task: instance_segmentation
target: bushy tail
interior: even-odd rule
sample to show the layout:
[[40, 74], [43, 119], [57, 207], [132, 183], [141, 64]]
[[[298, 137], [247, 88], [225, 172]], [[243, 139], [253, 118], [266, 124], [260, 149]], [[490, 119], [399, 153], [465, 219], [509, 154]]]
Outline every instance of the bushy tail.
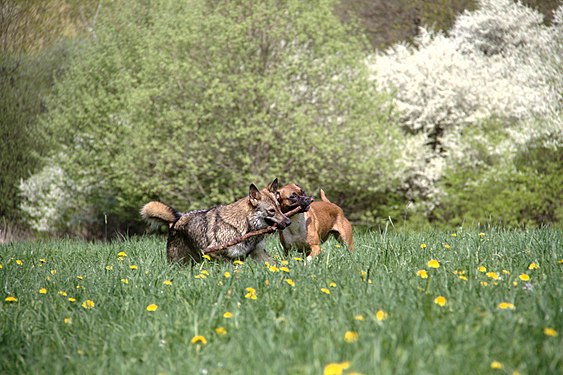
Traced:
[[323, 189], [321, 187], [320, 192], [320, 194], [321, 200], [327, 202], [331, 203], [329, 199], [327, 198]]
[[158, 227], [163, 224], [170, 226], [177, 220], [181, 217], [181, 213], [173, 208], [163, 203], [156, 201], [151, 201], [143, 206], [140, 212], [141, 216], [153, 227]]

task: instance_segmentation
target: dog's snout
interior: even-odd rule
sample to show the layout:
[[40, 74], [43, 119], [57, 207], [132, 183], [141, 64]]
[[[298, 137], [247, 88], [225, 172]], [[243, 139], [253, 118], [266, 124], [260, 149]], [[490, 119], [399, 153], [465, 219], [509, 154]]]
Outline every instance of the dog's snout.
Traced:
[[283, 214], [283, 219], [278, 223], [278, 227], [281, 229], [283, 229], [291, 225], [291, 219], [288, 217], [284, 215]]

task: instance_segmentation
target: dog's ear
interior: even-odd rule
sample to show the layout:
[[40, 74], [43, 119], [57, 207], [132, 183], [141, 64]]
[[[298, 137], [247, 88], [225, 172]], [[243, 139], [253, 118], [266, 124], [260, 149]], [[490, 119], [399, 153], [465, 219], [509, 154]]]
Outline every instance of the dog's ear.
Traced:
[[268, 187], [268, 190], [273, 193], [276, 194], [276, 193], [278, 189], [278, 179], [276, 178], [272, 181]]
[[258, 202], [261, 198], [261, 195], [257, 187], [253, 184], [251, 184], [249, 188], [249, 197], [250, 201], [253, 206], [257, 206]]

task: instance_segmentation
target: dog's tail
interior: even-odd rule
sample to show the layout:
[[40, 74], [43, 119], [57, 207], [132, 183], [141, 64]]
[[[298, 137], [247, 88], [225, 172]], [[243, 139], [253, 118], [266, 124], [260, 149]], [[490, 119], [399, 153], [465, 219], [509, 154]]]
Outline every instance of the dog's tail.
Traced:
[[149, 223], [152, 227], [158, 227], [163, 224], [166, 224], [170, 227], [173, 223], [179, 219], [182, 214], [178, 211], [171, 207], [163, 203], [156, 201], [151, 201], [143, 206], [140, 212], [143, 219]]
[[325, 193], [323, 189], [321, 187], [320, 192], [320, 194], [321, 200], [327, 202], [331, 203], [329, 199], [327, 198]]

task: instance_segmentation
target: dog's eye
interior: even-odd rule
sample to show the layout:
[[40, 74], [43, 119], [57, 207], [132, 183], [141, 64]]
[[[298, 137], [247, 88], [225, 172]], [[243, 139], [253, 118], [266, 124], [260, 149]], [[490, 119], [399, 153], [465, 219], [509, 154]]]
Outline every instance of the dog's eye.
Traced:
[[275, 209], [268, 209], [267, 212], [269, 216], [274, 216], [275, 214]]

